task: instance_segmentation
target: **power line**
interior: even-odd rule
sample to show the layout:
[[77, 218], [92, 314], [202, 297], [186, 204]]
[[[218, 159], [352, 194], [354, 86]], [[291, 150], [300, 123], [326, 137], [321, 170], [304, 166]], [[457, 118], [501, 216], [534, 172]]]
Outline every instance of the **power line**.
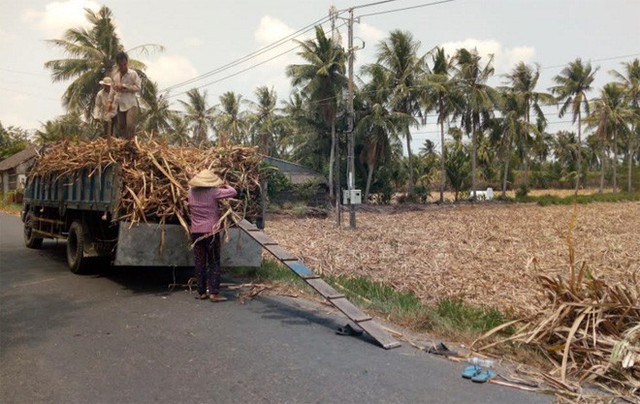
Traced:
[[0, 71], [10, 72], [11, 73], [15, 73], [33, 76], [40, 77], [48, 77], [48, 75], [43, 74], [39, 74], [25, 71], [9, 69], [5, 68], [0, 68]]
[[[636, 53], [634, 54], [622, 55], [604, 58], [598, 59], [589, 60], [589, 63], [597, 62], [614, 60], [626, 58], [631, 57], [640, 56], [640, 53]], [[566, 62], [565, 64], [540, 67], [540, 70], [547, 69], [566, 67], [567, 66]]]
[[455, 1], [456, 0], [441, 0], [443, 1], [439, 1], [413, 6], [401, 8], [389, 10], [378, 12], [371, 13], [359, 15], [358, 17], [365, 17], [386, 14], [396, 12], [404, 11], [431, 6], [443, 4]]
[[[221, 78], [196, 87], [197, 88], [201, 88], [206, 87], [210, 85], [215, 84], [245, 72], [253, 69], [259, 66], [269, 62], [286, 54], [291, 52], [300, 47], [300, 45], [296, 45], [296, 46], [288, 50], [274, 56], [266, 60], [249, 66], [241, 70]], [[179, 96], [187, 93], [188, 91], [183, 92], [166, 97], [171, 98]], [[340, 28], [346, 24], [346, 22], [336, 27], [336, 29]]]
[[352, 10], [368, 7], [383, 4], [397, 1], [399, 0], [384, 0], [382, 1], [381, 1], [370, 3], [365, 4], [352, 7], [351, 8]]
[[282, 45], [290, 40], [302, 35], [311, 30], [317, 25], [320, 25], [328, 21], [331, 17], [325, 16], [302, 28], [274, 42], [244, 56], [208, 72], [190, 79], [170, 86], [160, 91], [164, 92], [199, 81], [211, 76], [222, 72], [252, 59], [264, 53], [274, 49]]
[[[291, 52], [300, 46], [295, 46], [297, 47], [292, 48], [259, 63], [257, 63], [246, 68], [216, 80], [207, 83], [202, 85], [194, 88], [202, 88], [225, 80], [243, 73], [273, 60], [286, 54]], [[167, 96], [167, 98], [171, 98], [179, 96], [187, 93], [188, 91], [176, 94]]]

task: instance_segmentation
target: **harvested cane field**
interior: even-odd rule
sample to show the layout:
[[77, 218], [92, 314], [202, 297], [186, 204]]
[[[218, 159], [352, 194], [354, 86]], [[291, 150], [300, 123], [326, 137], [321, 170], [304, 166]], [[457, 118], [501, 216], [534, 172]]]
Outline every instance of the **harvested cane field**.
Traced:
[[[413, 211], [357, 212], [357, 230], [351, 231], [348, 226], [348, 214], [342, 229], [337, 229], [335, 219], [297, 218], [278, 216], [267, 222], [266, 231], [286, 249], [297, 255], [317, 272], [330, 275], [365, 276], [403, 291], [413, 291], [426, 305], [444, 298], [459, 298], [472, 305], [496, 308], [503, 312], [519, 316], [539, 311], [542, 296], [536, 276], [542, 274], [551, 275], [568, 274], [569, 264], [568, 236], [573, 206], [554, 206], [542, 207], [532, 204], [479, 203], [474, 205], [431, 207]], [[576, 264], [585, 263], [587, 268], [609, 283], [628, 283], [634, 274], [640, 277], [640, 202], [601, 204], [578, 205], [572, 237]]]
[[[495, 308], [515, 319], [481, 336], [471, 347], [480, 352], [507, 343], [528, 345], [545, 354], [551, 370], [540, 379], [575, 399], [581, 395], [580, 381], [589, 381], [632, 403], [640, 390], [640, 202], [620, 203], [595, 203], [588, 205], [542, 207], [532, 204], [484, 203], [422, 208], [414, 211], [382, 209], [377, 212], [359, 212], [357, 216], [358, 230], [337, 229], [334, 219], [276, 217], [267, 222], [267, 232], [285, 248], [297, 255], [319, 273], [335, 276], [364, 277], [392, 286], [397, 290], [413, 292], [424, 304], [434, 304], [443, 299], [459, 299], [470, 305]], [[514, 331], [506, 336], [498, 334], [509, 325]]]

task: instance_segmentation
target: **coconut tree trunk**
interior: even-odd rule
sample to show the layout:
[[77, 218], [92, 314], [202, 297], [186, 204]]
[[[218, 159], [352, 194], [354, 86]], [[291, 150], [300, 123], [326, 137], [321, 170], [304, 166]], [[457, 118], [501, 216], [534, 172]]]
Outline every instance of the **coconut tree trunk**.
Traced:
[[628, 158], [627, 165], [627, 192], [632, 192], [632, 179], [633, 153], [634, 152], [630, 151], [627, 154]]
[[606, 149], [607, 148], [603, 147], [601, 158], [601, 172], [599, 190], [598, 192], [601, 194], [603, 193], [604, 183], [605, 172], [607, 156], [606, 155]]
[[414, 183], [413, 174], [413, 160], [412, 156], [411, 141], [410, 143], [411, 136], [408, 128], [407, 127], [406, 140], [409, 162], [409, 167], [408, 190], [408, 196], [411, 198], [413, 194], [413, 181]]
[[366, 183], [365, 192], [365, 203], [368, 203], [369, 194], [370, 190], [370, 186], [371, 186], [374, 169], [374, 163], [369, 162], [368, 167], [367, 179]]
[[578, 190], [580, 186], [581, 168], [581, 147], [582, 143], [581, 138], [581, 113], [582, 112], [578, 111], [578, 139], [577, 152], [576, 165], [577, 173], [576, 178], [575, 193], [577, 194]]
[[616, 134], [617, 132], [614, 128], [613, 133], [613, 156], [612, 165], [613, 177], [612, 181], [613, 193], [617, 192], [617, 136]]
[[523, 144], [523, 149], [524, 157], [523, 161], [524, 169], [524, 185], [526, 190], [530, 189], [529, 188], [529, 152], [527, 143], [529, 138], [529, 125], [530, 121], [529, 110], [528, 112], [529, 106], [525, 114], [526, 130], [526, 135]]
[[334, 190], [334, 176], [335, 152], [336, 147], [335, 142], [335, 121], [332, 121], [331, 126], [331, 147], [330, 151], [329, 172], [328, 178], [329, 182], [329, 196], [331, 200], [335, 202], [334, 197], [335, 197]]
[[506, 199], [507, 178], [508, 174], [509, 166], [509, 160], [511, 159], [506, 159], [505, 162], [504, 174], [503, 178], [502, 191], [502, 198], [505, 199]]
[[[444, 203], [444, 190], [446, 177], [445, 168], [445, 162], [446, 156], [444, 140], [444, 119], [440, 119], [440, 131], [441, 153], [441, 167], [440, 186], [439, 190], [440, 194], [440, 203]], [[443, 109], [442, 101], [440, 98], [440, 111], [444, 110]]]
[[476, 198], [476, 151], [477, 147], [476, 144], [477, 138], [476, 133], [475, 122], [472, 126], [472, 197], [474, 201]]

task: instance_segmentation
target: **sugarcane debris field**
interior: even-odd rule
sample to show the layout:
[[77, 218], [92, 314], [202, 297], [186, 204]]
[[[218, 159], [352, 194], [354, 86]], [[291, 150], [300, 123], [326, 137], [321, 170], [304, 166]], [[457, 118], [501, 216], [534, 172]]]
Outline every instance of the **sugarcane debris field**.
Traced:
[[[492, 202], [407, 207], [364, 207], [357, 212], [357, 229], [350, 229], [347, 223], [338, 228], [335, 218], [310, 218], [274, 214], [267, 217], [266, 233], [320, 275], [362, 277], [393, 287], [396, 291], [411, 292], [425, 305], [435, 305], [443, 299], [456, 299], [472, 306], [497, 309], [509, 318], [512, 332], [505, 335], [496, 330], [476, 340], [472, 349], [482, 352], [504, 343], [532, 344], [544, 351], [555, 369], [552, 373], [562, 385], [571, 377], [599, 383], [624, 396], [638, 394], [640, 387], [640, 202], [629, 202], [550, 206]], [[63, 177], [79, 169], [89, 169], [97, 176], [107, 165], [118, 165], [123, 174], [120, 203], [112, 220], [146, 221], [150, 218], [161, 223], [179, 223], [188, 231], [186, 197], [188, 179], [203, 168], [215, 169], [232, 186], [243, 191], [244, 196], [225, 201], [221, 212], [228, 226], [243, 218], [257, 215], [262, 159], [255, 149], [239, 147], [202, 149], [191, 147], [173, 147], [152, 140], [127, 142], [121, 139], [100, 139], [88, 142], [67, 142], [50, 145], [39, 157], [30, 175]]]

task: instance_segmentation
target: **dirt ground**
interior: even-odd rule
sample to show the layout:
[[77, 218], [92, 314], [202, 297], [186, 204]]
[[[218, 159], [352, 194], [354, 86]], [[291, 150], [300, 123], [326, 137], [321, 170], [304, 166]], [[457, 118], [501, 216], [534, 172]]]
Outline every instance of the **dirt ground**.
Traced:
[[[335, 218], [301, 218], [279, 215], [268, 218], [265, 231], [290, 252], [296, 255], [319, 274], [363, 276], [389, 284], [400, 290], [413, 291], [424, 303], [431, 304], [443, 298], [460, 298], [469, 304], [495, 308], [512, 315], [531, 315], [544, 304], [536, 279], [536, 274], [568, 275], [570, 265], [568, 237], [574, 206], [539, 206], [535, 204], [508, 204], [496, 202], [475, 203], [475, 204], [379, 207], [363, 207], [366, 211], [357, 211], [357, 230], [349, 229], [347, 211], [342, 227], [338, 230]], [[640, 281], [640, 202], [596, 203], [577, 206], [572, 238], [576, 267], [583, 265], [594, 274], [608, 282], [625, 282]]]

